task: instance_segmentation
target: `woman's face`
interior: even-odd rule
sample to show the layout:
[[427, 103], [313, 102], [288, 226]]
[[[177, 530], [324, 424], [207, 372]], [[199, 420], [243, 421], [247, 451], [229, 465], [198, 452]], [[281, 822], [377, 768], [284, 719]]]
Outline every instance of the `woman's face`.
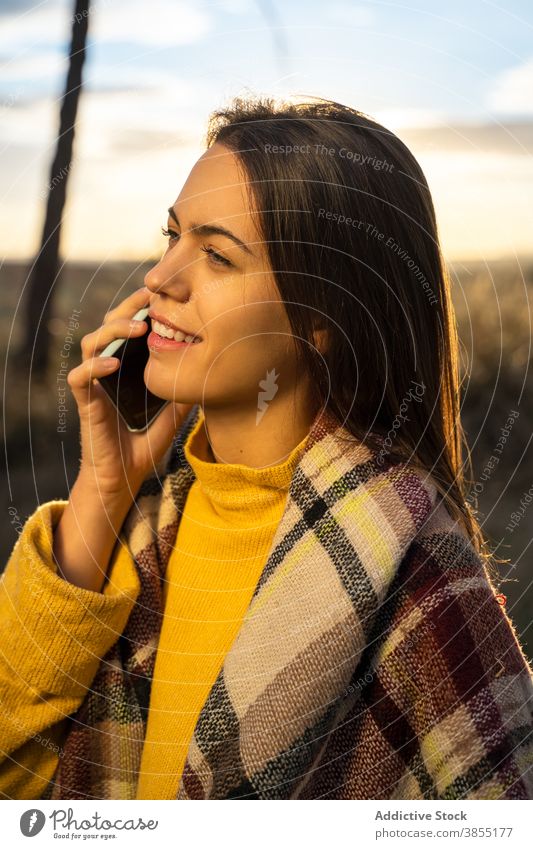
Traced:
[[[144, 374], [146, 385], [156, 396], [183, 403], [200, 403], [204, 406], [257, 405], [262, 382], [267, 378], [283, 391], [291, 390], [297, 379], [294, 341], [287, 316], [276, 287], [263, 240], [258, 230], [260, 216], [249, 206], [244, 174], [234, 154], [218, 142], [207, 150], [195, 164], [172, 208], [174, 214], [167, 217], [168, 245], [162, 259], [146, 274], [145, 283], [152, 293], [150, 309], [187, 333], [201, 337], [200, 343], [165, 348], [149, 343], [150, 355]], [[228, 234], [209, 232], [210, 227], [226, 229]]]

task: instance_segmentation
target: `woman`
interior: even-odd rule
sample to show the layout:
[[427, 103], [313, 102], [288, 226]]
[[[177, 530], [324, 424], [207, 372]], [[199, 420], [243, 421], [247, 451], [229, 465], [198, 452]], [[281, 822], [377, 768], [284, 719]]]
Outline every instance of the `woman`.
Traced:
[[[2, 580], [4, 740], [0, 790], [14, 798], [403, 798], [407, 799], [530, 798], [532, 672], [489, 576], [490, 554], [465, 495], [454, 318], [429, 190], [419, 166], [399, 138], [357, 111], [324, 99], [294, 105], [239, 99], [211, 117], [206, 148], [168, 212], [165, 255], [146, 275], [145, 286], [107, 314], [102, 327], [82, 338], [82, 363], [68, 374], [81, 422], [81, 466], [69, 500], [45, 503], [28, 519]], [[113, 338], [148, 332], [146, 386], [170, 402], [145, 434], [131, 434], [120, 422], [95, 379], [118, 367], [97, 356]], [[149, 304], [151, 321], [129, 325], [134, 312]]]

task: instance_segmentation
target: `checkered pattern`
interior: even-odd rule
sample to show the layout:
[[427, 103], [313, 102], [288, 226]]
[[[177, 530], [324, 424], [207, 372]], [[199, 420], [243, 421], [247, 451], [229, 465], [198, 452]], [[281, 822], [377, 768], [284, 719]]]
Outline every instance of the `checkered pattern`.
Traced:
[[[479, 556], [442, 504], [432, 480], [405, 464], [378, 464], [373, 450], [352, 440], [328, 410], [317, 416], [291, 484], [284, 513], [243, 623], [200, 713], [179, 785], [177, 799], [390, 799], [533, 798], [533, 673]], [[162, 618], [162, 581], [194, 474], [182, 448], [201, 411], [197, 404], [179, 431], [158, 472], [145, 481], [121, 531], [121, 543], [129, 547], [141, 580], [141, 591], [122, 636], [103, 659], [81, 707], [71, 716], [64, 754], [43, 799], [134, 798], [150, 699], [150, 690]]]

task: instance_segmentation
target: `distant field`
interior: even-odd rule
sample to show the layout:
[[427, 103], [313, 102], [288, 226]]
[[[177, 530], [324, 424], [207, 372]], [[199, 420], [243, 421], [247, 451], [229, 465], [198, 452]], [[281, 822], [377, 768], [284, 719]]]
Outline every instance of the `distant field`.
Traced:
[[[529, 657], [533, 656], [533, 471], [533, 387], [531, 335], [533, 288], [533, 258], [519, 262], [503, 261], [486, 264], [465, 261], [450, 266], [463, 362], [462, 417], [472, 455], [475, 480], [479, 494], [478, 505], [484, 528], [493, 545], [499, 544], [497, 555], [511, 562], [498, 568], [503, 581], [500, 588], [508, 598], [507, 608], [516, 624]], [[73, 309], [81, 310], [79, 328], [74, 332], [70, 360], [74, 366], [79, 360], [78, 339], [99, 324], [105, 311], [112, 306], [111, 297], [121, 300], [132, 289], [142, 284], [147, 267], [107, 263], [100, 269], [94, 265], [72, 264], [65, 268], [58, 284], [53, 317], [50, 324], [53, 339], [48, 388], [33, 387], [30, 394], [17, 367], [16, 353], [22, 335], [19, 300], [27, 273], [27, 266], [6, 263], [0, 270], [0, 313], [2, 354], [6, 363], [3, 429], [7, 462], [7, 486], [2, 494], [6, 530], [0, 541], [0, 563], [5, 563], [17, 537], [16, 518], [23, 523], [39, 503], [55, 498], [67, 498], [78, 468], [78, 437], [75, 405], [71, 398], [67, 415], [67, 434], [57, 434], [56, 376]], [[507, 436], [502, 432], [511, 417], [512, 423]]]

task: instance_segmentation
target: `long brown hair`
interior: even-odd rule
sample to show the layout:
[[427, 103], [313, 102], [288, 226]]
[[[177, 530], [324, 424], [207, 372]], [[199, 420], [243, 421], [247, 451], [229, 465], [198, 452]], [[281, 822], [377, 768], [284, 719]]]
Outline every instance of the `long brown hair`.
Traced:
[[[312, 383], [317, 408], [326, 404], [355, 438], [372, 444], [384, 456], [412, 463], [431, 475], [451, 515], [463, 525], [478, 552], [488, 560], [492, 556], [465, 493], [463, 446], [471, 463], [461, 422], [457, 332], [447, 271], [441, 254], [434, 207], [424, 174], [414, 156], [397, 136], [361, 112], [332, 101], [316, 98], [300, 103], [279, 102], [267, 97], [234, 98], [229, 107], [211, 113], [206, 138], [207, 147], [219, 142], [236, 154], [245, 172], [252, 207], [258, 211], [257, 221], [298, 347], [298, 355]], [[322, 356], [313, 343], [313, 330], [326, 327], [330, 343]]]

